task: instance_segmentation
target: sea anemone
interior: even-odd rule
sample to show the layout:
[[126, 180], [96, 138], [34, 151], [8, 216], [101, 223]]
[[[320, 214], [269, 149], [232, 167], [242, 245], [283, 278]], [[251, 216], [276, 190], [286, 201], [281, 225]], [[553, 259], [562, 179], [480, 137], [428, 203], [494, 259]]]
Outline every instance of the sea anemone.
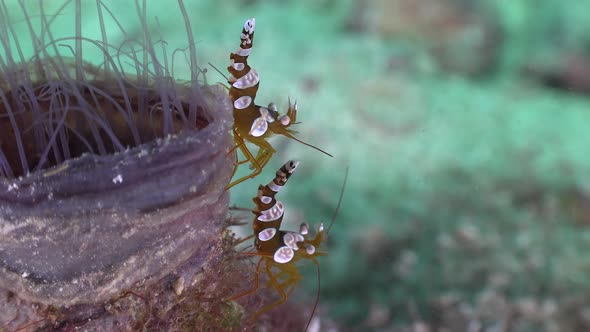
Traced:
[[[183, 18], [187, 49], [168, 49], [159, 32], [157, 19], [148, 23], [146, 1], [125, 2], [139, 18], [140, 33], [132, 34], [102, 0], [82, 5], [81, 0], [59, 2], [21, 1], [9, 8], [5, 1], [0, 1], [0, 330], [55, 329], [126, 330], [146, 327], [167, 330], [174, 324], [185, 324], [169, 317], [195, 317], [195, 306], [192, 315], [175, 312], [187, 298], [211, 297], [216, 288], [208, 278], [223, 278], [225, 254], [232, 245], [222, 236], [228, 209], [228, 194], [224, 189], [231, 177], [234, 159], [227, 154], [231, 146], [232, 107], [223, 88], [202, 85], [189, 17], [182, 0], [175, 6], [166, 6]], [[101, 33], [98, 41], [81, 32], [86, 22], [98, 22], [91, 27]], [[54, 33], [58, 24], [71, 26], [71, 36], [60, 37]], [[113, 45], [109, 39], [107, 25], [116, 29], [123, 40]], [[174, 78], [180, 67], [191, 74], [185, 82]], [[227, 317], [221, 317], [225, 329], [231, 329]]]

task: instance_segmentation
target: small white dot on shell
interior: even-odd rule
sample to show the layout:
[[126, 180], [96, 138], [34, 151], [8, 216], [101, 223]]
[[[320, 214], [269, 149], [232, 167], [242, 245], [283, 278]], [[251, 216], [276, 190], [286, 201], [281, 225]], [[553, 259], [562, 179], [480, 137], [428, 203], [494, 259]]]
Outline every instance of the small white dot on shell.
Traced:
[[256, 119], [255, 119], [251, 127], [249, 134], [255, 137], [259, 137], [265, 134], [268, 128], [268, 124], [267, 121], [262, 118], [258, 118]]
[[[239, 71], [243, 70], [245, 66], [244, 63], [238, 62], [237, 63], [233, 63], [231, 64], [234, 69]], [[233, 59], [232, 60], [233, 62]]]
[[274, 206], [267, 210], [263, 211], [261, 211], [261, 214], [258, 218], [259, 221], [267, 222], [272, 221], [274, 221], [282, 217], [284, 212], [284, 206], [282, 202], [278, 201], [277, 201]]
[[247, 48], [245, 49], [240, 47], [236, 52], [237, 55], [244, 56], [249, 56], [251, 48]]
[[281, 246], [275, 253], [273, 259], [275, 262], [280, 263], [282, 264], [287, 263], [293, 259], [294, 255], [294, 251], [290, 248], [286, 246]]
[[289, 125], [291, 120], [290, 120], [289, 116], [285, 115], [278, 117], [279, 122], [284, 126], [288, 126]]
[[293, 233], [296, 242], [304, 242], [305, 238], [304, 239], [303, 235], [297, 233]]
[[234, 107], [237, 109], [244, 109], [251, 105], [252, 99], [250, 96], [242, 96], [240, 97], [234, 101]]
[[290, 174], [292, 174], [298, 166], [300, 162], [301, 161], [295, 160], [289, 160], [285, 165], [285, 167]]
[[283, 187], [283, 186], [275, 184], [274, 181], [270, 181], [267, 185], [270, 189], [276, 193], [278, 193]]
[[309, 225], [306, 223], [302, 223], [300, 226], [300, 234], [305, 235], [307, 235], [309, 232]]
[[258, 84], [259, 82], [259, 76], [257, 72], [253, 69], [249, 69], [251, 70], [246, 74], [238, 79], [231, 85], [235, 88], [240, 89], [246, 89], [254, 86]]
[[250, 18], [244, 22], [244, 29], [247, 33], [251, 34], [254, 32], [255, 28], [255, 18]]
[[275, 119], [270, 113], [268, 109], [264, 107], [260, 107], [259, 110], [261, 117], [259, 118], [265, 119], [267, 122], [272, 123], [276, 120]]
[[290, 232], [287, 232], [283, 237], [283, 241], [285, 244], [285, 245], [294, 250], [298, 250], [299, 248], [297, 244], [297, 240], [294, 233]]
[[276, 228], [266, 228], [258, 234], [258, 239], [262, 241], [267, 241], [273, 238], [274, 236], [277, 232]]

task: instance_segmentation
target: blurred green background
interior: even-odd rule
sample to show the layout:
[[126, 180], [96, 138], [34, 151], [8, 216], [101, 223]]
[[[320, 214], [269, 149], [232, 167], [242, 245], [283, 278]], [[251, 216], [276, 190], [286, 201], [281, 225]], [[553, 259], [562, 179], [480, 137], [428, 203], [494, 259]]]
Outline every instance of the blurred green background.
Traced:
[[[187, 1], [201, 67], [208, 68], [207, 83], [226, 82], [207, 62], [226, 72], [230, 53], [237, 48], [244, 19], [256, 17], [255, 45], [248, 63], [259, 72], [261, 80], [257, 103], [263, 105], [273, 101], [284, 111], [288, 96], [299, 101], [298, 137], [335, 155], [332, 159], [284, 137], [270, 139], [277, 152], [261, 176], [232, 188], [232, 203], [249, 209], [259, 183], [266, 183], [288, 158], [303, 161], [280, 197], [286, 205], [286, 228], [295, 230], [301, 221], [328, 221], [334, 210], [346, 167], [351, 168], [343, 203], [329, 240], [328, 256], [320, 260], [322, 272], [321, 298], [318, 312], [323, 330], [335, 325], [342, 331], [590, 331], [590, 181], [590, 21], [588, 15], [590, 1], [424, 0], [285, 0]], [[187, 47], [187, 35], [174, 1], [148, 1], [148, 17], [157, 17], [160, 25], [152, 26], [154, 35], [161, 33], [169, 50]], [[105, 2], [131, 35], [142, 33], [132, 1]], [[312, 304], [316, 285], [313, 265], [308, 264], [303, 284], [291, 300]], [[94, 39], [101, 39], [95, 13], [83, 22], [84, 35]], [[109, 42], [116, 45], [125, 40], [116, 24], [109, 24]], [[185, 62], [179, 60], [175, 70], [179, 79], [187, 79]], [[83, 15], [96, 11], [96, 3], [86, 0]], [[63, 36], [72, 36], [71, 25], [64, 24]], [[47, 2], [46, 13], [60, 4]], [[66, 12], [58, 19], [67, 20], [73, 13]]]
[[[590, 331], [590, 231], [590, 21], [587, 17], [590, 1], [476, 1], [449, 0], [251, 1], [200, 6], [207, 14], [209, 28], [199, 29], [201, 57], [224, 68], [228, 51], [237, 48], [237, 34], [245, 17], [256, 16], [255, 47], [249, 61], [261, 76], [258, 104], [274, 101], [285, 108], [287, 96], [298, 99], [300, 111], [299, 137], [336, 155], [333, 160], [303, 146], [279, 137], [270, 140], [279, 151], [261, 177], [238, 186], [232, 191], [234, 202], [247, 207], [258, 183], [266, 183], [278, 166], [290, 157], [303, 160], [282, 196], [293, 230], [298, 222], [328, 220], [334, 209], [346, 166], [351, 168], [342, 208], [329, 240], [329, 256], [321, 260], [322, 276], [320, 318], [332, 320], [346, 331]], [[313, 266], [309, 266], [305, 285], [312, 302], [315, 283]]]

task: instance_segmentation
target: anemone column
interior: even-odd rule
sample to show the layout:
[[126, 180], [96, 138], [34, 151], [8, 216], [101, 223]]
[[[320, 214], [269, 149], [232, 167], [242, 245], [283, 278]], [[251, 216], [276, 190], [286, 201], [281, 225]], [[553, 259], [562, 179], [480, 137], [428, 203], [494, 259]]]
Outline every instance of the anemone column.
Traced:
[[[92, 8], [102, 40], [86, 37], [82, 32], [82, 6], [80, 0], [47, 9], [43, 7], [49, 2], [40, 1], [29, 9], [24, 2], [9, 9], [4, 1], [0, 5], [0, 329], [82, 327], [93, 330], [124, 330], [152, 324], [164, 329], [174, 322], [165, 318], [182, 298], [183, 290], [203, 284], [202, 272], [220, 262], [225, 250], [222, 234], [228, 210], [228, 195], [224, 188], [230, 181], [234, 159], [226, 154], [231, 147], [232, 107], [223, 88], [201, 85], [189, 19], [181, 0], [176, 10], [185, 20], [188, 49], [166, 50], [166, 44], [152, 37], [148, 24], [145, 3], [134, 2], [142, 33], [135, 39], [119, 25], [124, 42], [119, 45], [109, 44], [105, 26], [120, 24], [111, 10], [101, 0]], [[55, 21], [74, 12], [69, 37], [54, 36]], [[183, 66], [191, 75], [183, 83], [174, 77], [173, 66]], [[137, 300], [121, 303], [134, 294]]]

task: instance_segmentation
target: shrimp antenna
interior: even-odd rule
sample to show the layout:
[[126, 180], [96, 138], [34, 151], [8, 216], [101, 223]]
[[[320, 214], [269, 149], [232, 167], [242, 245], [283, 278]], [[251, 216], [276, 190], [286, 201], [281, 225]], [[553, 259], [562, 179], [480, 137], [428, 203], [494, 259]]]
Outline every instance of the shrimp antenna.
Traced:
[[331, 228], [339, 212], [341, 206], [342, 200], [344, 194], [348, 176], [349, 171], [349, 167], [347, 167], [345, 171], [345, 175], [341, 189], [336, 209], [331, 219], [328, 228], [327, 226], [326, 234], [329, 234]]
[[314, 259], [312, 259], [313, 262], [317, 269], [317, 285], [316, 298], [313, 307], [311, 315], [308, 321], [304, 330], [304, 332], [307, 332], [310, 325], [312, 321], [319, 302], [320, 294], [321, 287], [320, 286], [321, 277], [320, 276], [320, 267], [318, 262]]
[[207, 63], [213, 68], [221, 75], [227, 80], [229, 80], [228, 77], [215, 66], [210, 62]]
[[281, 133], [284, 135], [304, 145], [312, 148], [318, 151], [323, 153], [328, 156], [333, 157], [333, 155], [317, 147], [303, 141], [297, 138], [289, 133]]
[[[315, 258], [311, 258], [317, 269], [317, 285], [318, 285], [316, 293], [316, 298], [313, 307], [311, 315], [307, 323], [304, 331], [307, 332], [310, 325], [312, 321], [319, 302], [321, 286], [320, 287], [321, 279], [320, 272], [320, 268], [319, 264]], [[326, 235], [328, 235], [333, 224], [337, 216], [340, 209], [348, 177], [349, 167], [347, 167], [345, 171], [345, 175], [342, 186], [340, 192], [338, 201], [336, 209], [331, 219], [328, 227], [326, 231]]]

